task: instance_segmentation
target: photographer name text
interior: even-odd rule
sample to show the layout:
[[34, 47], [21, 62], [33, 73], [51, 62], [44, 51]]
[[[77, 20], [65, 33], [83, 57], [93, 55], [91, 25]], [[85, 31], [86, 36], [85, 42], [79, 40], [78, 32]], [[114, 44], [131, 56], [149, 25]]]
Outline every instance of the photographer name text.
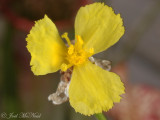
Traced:
[[11, 119], [16, 118], [22, 119], [25, 118], [23, 119], [30, 118], [36, 118], [34, 119], [38, 118], [37, 119], [41, 117], [41, 113], [35, 112], [25, 112], [17, 113], [13, 112], [9, 113], [4, 112], [2, 113], [1, 114], [1, 118], [7, 119]]

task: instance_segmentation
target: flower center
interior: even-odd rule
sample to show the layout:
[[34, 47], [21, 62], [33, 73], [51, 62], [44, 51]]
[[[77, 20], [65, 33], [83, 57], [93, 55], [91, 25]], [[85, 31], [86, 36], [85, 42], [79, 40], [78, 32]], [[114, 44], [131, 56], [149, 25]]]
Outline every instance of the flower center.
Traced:
[[89, 57], [93, 55], [94, 51], [93, 47], [92, 49], [91, 47], [88, 51], [83, 48], [83, 45], [84, 43], [81, 37], [82, 36], [76, 35], [76, 43], [74, 44], [72, 44], [68, 37], [68, 33], [64, 33], [62, 36], [62, 38], [65, 38], [68, 44], [69, 45], [67, 54], [66, 59], [68, 63], [68, 64], [63, 63], [61, 67], [62, 72], [63, 71], [65, 71], [69, 68], [75, 65], [79, 65], [84, 63]]

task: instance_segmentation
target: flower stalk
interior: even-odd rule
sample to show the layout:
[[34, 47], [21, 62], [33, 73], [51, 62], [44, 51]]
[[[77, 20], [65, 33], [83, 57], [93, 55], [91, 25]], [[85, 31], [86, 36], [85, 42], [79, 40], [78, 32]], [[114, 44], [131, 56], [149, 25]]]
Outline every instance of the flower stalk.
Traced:
[[98, 119], [96, 120], [107, 120], [107, 118], [102, 114], [104, 113], [100, 113], [98, 114], [93, 115]]

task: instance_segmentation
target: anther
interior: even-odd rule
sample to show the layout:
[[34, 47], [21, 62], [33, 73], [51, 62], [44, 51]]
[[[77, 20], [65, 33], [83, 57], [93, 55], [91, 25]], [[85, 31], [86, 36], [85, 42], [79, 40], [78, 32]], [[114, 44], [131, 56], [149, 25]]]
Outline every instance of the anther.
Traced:
[[70, 47], [71, 43], [71, 42], [68, 36], [68, 33], [66, 32], [60, 36], [65, 39], [66, 39], [67, 42]]
[[68, 68], [68, 66], [67, 65], [63, 63], [61, 66], [61, 70], [65, 72]]
[[76, 35], [77, 41], [81, 46], [83, 43], [83, 41], [80, 35]]

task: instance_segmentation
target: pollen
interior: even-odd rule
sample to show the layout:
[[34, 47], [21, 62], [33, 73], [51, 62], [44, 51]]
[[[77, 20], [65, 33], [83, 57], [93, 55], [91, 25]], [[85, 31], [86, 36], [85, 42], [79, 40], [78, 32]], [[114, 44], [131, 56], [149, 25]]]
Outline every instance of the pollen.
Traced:
[[90, 50], [85, 50], [83, 47], [84, 42], [81, 37], [80, 35], [76, 35], [76, 39], [75, 42], [76, 40], [75, 44], [72, 44], [69, 38], [68, 37], [68, 33], [64, 33], [62, 36], [62, 38], [65, 38], [68, 44], [69, 45], [68, 50], [66, 57], [66, 59], [68, 63], [69, 64], [64, 63], [61, 65], [61, 69], [62, 71], [66, 71], [69, 68], [76, 65], [76, 66], [79, 65], [80, 65], [87, 61], [89, 57], [93, 55], [94, 53], [94, 49], [92, 48], [88, 49]]

